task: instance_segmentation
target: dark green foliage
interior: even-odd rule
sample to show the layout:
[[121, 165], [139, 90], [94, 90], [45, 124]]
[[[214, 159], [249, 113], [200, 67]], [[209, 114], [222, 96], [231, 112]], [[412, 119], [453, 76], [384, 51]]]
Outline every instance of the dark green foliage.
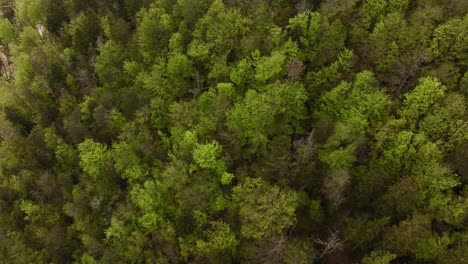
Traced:
[[0, 263], [363, 263], [367, 264], [412, 263], [463, 264], [467, 262], [468, 184], [468, 0], [325, 0], [321, 1], [251, 0], [0, 0]]

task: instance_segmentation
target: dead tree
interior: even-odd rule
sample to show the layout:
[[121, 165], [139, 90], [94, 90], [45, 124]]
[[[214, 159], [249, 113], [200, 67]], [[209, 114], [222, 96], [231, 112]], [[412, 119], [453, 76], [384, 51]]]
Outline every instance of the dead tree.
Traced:
[[343, 251], [344, 245], [344, 241], [339, 238], [339, 231], [335, 230], [333, 232], [331, 231], [326, 241], [322, 241], [322, 240], [318, 238], [314, 239], [314, 242], [318, 244], [323, 246], [324, 248], [320, 256], [320, 258], [321, 258], [328, 254], [333, 253], [337, 251]]

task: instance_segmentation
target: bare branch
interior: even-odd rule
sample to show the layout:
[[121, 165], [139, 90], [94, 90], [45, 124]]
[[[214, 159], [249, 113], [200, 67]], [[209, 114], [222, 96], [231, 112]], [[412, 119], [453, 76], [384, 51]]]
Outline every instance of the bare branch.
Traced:
[[324, 248], [320, 256], [320, 258], [321, 258], [328, 254], [333, 253], [337, 251], [343, 251], [344, 245], [344, 241], [339, 238], [339, 231], [335, 230], [332, 232], [330, 229], [330, 234], [327, 239], [326, 241], [322, 241], [322, 240], [318, 238], [314, 239], [314, 242], [318, 244], [323, 246]]

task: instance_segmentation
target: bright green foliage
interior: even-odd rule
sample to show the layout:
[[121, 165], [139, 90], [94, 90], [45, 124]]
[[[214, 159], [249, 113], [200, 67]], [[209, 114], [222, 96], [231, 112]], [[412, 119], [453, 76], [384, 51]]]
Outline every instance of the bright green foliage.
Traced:
[[307, 10], [290, 19], [288, 26], [293, 31], [293, 35], [297, 40], [301, 48], [300, 53], [304, 59], [308, 60], [314, 65], [322, 65], [333, 61], [341, 50], [345, 48], [344, 44], [346, 37], [345, 29], [340, 20], [329, 20], [327, 16], [321, 15], [320, 13]]
[[275, 52], [269, 57], [263, 57], [258, 59], [255, 64], [255, 79], [261, 82], [265, 82], [268, 80], [272, 79], [282, 73], [285, 62], [285, 57], [282, 53]]
[[354, 154], [355, 149], [355, 145], [351, 144], [344, 148], [335, 149], [331, 149], [327, 146], [331, 150], [325, 150], [320, 152], [319, 156], [320, 160], [326, 164], [332, 169], [339, 169], [348, 168], [352, 166], [353, 162], [355, 162], [356, 158]]
[[323, 113], [319, 113], [318, 116], [320, 117], [326, 114], [330, 115], [334, 117], [340, 117], [340, 115], [345, 114], [345, 110], [346, 104], [344, 104], [345, 96], [351, 87], [348, 83], [344, 82], [338, 86], [333, 89], [320, 98], [319, 103]]
[[386, 117], [387, 113], [387, 108], [389, 104], [389, 99], [382, 91], [375, 87], [375, 79], [372, 73], [367, 71], [365, 71], [358, 74], [353, 84], [351, 84], [344, 82], [321, 97], [319, 101], [320, 110], [316, 115], [321, 118], [325, 115], [329, 115], [339, 120], [344, 120], [349, 119], [356, 115], [360, 118], [364, 118], [368, 122], [379, 121]]
[[239, 242], [236, 238], [234, 233], [230, 229], [229, 225], [223, 222], [214, 222], [210, 225], [212, 226], [210, 230], [205, 231], [205, 239], [196, 241], [196, 246], [195, 254], [197, 255], [204, 256], [216, 254], [224, 254], [232, 252]]
[[203, 144], [197, 144], [193, 152], [193, 158], [196, 163], [202, 168], [212, 170], [221, 178], [221, 182], [224, 186], [230, 184], [235, 175], [227, 172], [224, 162], [220, 160], [220, 156], [222, 152], [221, 146], [216, 142], [213, 143]]
[[433, 237], [419, 244], [417, 249], [415, 253], [416, 259], [422, 260], [426, 260], [425, 261], [434, 259], [443, 252], [444, 252], [447, 247], [450, 243], [450, 239], [447, 234], [445, 234], [441, 237]]
[[19, 51], [17, 55], [13, 60], [14, 63], [20, 65], [17, 70], [16, 75], [16, 85], [19, 87], [23, 87], [27, 84], [32, 81], [34, 70], [30, 62], [30, 56], [26, 53], [31, 52], [32, 48], [39, 40], [39, 34], [32, 28], [26, 28], [19, 36], [20, 41], [20, 45], [19, 47], [22, 52]]
[[23, 29], [23, 30], [19, 35], [19, 43], [17, 47], [17, 52], [24, 52], [29, 53], [33, 51], [40, 42], [40, 34], [35, 28], [28, 26]]
[[[456, 175], [441, 165], [443, 161], [443, 149], [452, 147], [451, 140], [464, 141], [463, 136], [455, 131], [459, 129], [465, 129], [463, 118], [457, 115], [464, 112], [464, 107], [460, 107], [458, 96], [452, 95], [446, 97], [444, 93], [445, 87], [433, 79], [424, 79], [422, 83], [411, 92], [407, 94], [405, 104], [401, 111], [402, 119], [398, 121], [399, 125], [407, 125], [412, 131], [417, 131], [416, 126], [420, 121], [419, 129], [427, 133], [415, 133], [408, 131], [401, 132], [396, 135], [389, 135], [389, 141], [383, 153], [383, 158], [379, 160], [379, 164], [388, 172], [394, 176], [411, 173], [415, 174], [419, 190], [417, 192], [405, 191], [411, 198], [412, 202], [408, 204], [410, 208], [396, 206], [398, 210], [410, 211], [413, 206], [425, 203], [428, 210], [432, 212], [435, 218], [457, 226], [466, 219], [466, 210], [467, 206], [466, 199], [454, 196], [453, 190], [459, 186], [460, 182]], [[439, 120], [440, 127], [434, 123], [429, 131], [426, 127], [427, 122], [439, 122], [435, 120]], [[447, 133], [452, 122], [456, 122], [459, 127]], [[451, 106], [443, 101], [449, 98], [453, 101]], [[443, 118], [450, 111], [451, 118]], [[421, 122], [421, 113], [426, 113]], [[387, 197], [396, 196], [389, 193]], [[431, 138], [435, 142], [429, 142]]]
[[429, 210], [433, 212], [436, 218], [454, 225], [459, 225], [465, 221], [468, 217], [467, 208], [468, 210], [468, 199], [465, 197], [458, 197], [453, 193], [453, 189], [457, 187], [461, 184], [457, 176], [452, 173], [446, 168], [436, 164], [437, 165], [427, 166], [419, 177], [422, 190], [421, 197], [427, 201]]
[[193, 35], [193, 39], [189, 46], [188, 53], [191, 57], [195, 58], [200, 61], [204, 61], [208, 60], [214, 62], [213, 56], [218, 56], [222, 54], [227, 55], [230, 50], [234, 50], [242, 35], [246, 33], [248, 29], [247, 26], [249, 20], [245, 18], [235, 9], [227, 9], [222, 0], [215, 0], [202, 18], [197, 23]]
[[188, 78], [192, 75], [192, 64], [190, 60], [188, 59], [186, 55], [178, 53], [175, 53], [170, 56], [167, 64], [167, 68], [168, 74], [172, 79], [177, 80], [184, 80]]
[[90, 139], [87, 139], [78, 146], [80, 162], [80, 167], [87, 173], [94, 178], [98, 178], [104, 174], [109, 162], [109, 153], [107, 147]]
[[198, 145], [194, 150], [193, 155], [194, 159], [200, 167], [205, 168], [211, 169], [215, 169], [220, 165], [218, 164], [217, 160], [222, 152], [222, 148], [220, 146], [217, 142], [214, 142], [214, 143]]
[[[230, 80], [235, 84], [239, 86], [244, 86], [250, 77], [251, 79], [254, 74], [254, 72], [252, 68], [252, 62], [246, 59], [244, 59], [239, 61], [237, 65], [233, 68], [230, 74]], [[277, 65], [274, 66], [278, 67]]]
[[384, 156], [382, 161], [388, 170], [389, 172], [393, 172], [398, 173], [402, 171], [406, 171], [410, 170], [412, 163], [411, 163], [414, 156], [417, 152], [415, 146], [411, 143], [414, 136], [412, 132], [407, 131], [403, 131], [394, 136], [394, 140], [390, 143], [388, 148], [384, 151], [383, 156]]
[[464, 18], [454, 18], [450, 20], [445, 23], [440, 25], [435, 29], [431, 47], [434, 55], [438, 60], [445, 61], [452, 61], [462, 66], [468, 66], [468, 36], [468, 15], [465, 15]]
[[226, 172], [223, 172], [222, 176], [221, 174], [221, 182], [223, 185], [227, 185], [231, 183], [235, 176], [234, 175], [234, 174]]
[[127, 143], [123, 142], [123, 143], [114, 144], [112, 150], [111, 155], [114, 162], [114, 166], [118, 173], [122, 174], [122, 177], [132, 181], [144, 179], [148, 174], [148, 169], [145, 164], [144, 165], [136, 154], [133, 148]]
[[246, 178], [245, 182], [233, 188], [233, 200], [239, 205], [239, 215], [242, 226], [241, 232], [243, 237], [257, 239], [263, 239], [282, 234], [287, 228], [293, 225], [296, 217], [295, 210], [297, 200], [297, 196], [292, 190], [283, 190], [276, 186], [270, 184], [259, 178]]
[[12, 42], [15, 38], [16, 36], [15, 34], [13, 25], [6, 19], [1, 19], [0, 22], [0, 39], [3, 43], [8, 44]]
[[362, 6], [362, 9], [367, 12], [370, 17], [375, 20], [379, 19], [379, 18], [385, 14], [385, 11], [387, 7], [387, 0], [365, 0]]
[[148, 180], [142, 185], [144, 186], [138, 185], [134, 186], [130, 192], [130, 198], [133, 203], [140, 209], [140, 213], [138, 219], [138, 223], [144, 228], [148, 230], [156, 230], [162, 227], [166, 222], [165, 217], [165, 212], [166, 202], [165, 191], [163, 187], [159, 182], [152, 180]]
[[213, 261], [219, 261], [231, 257], [234, 252], [235, 248], [239, 243], [234, 233], [229, 225], [223, 221], [210, 221], [207, 215], [200, 211], [197, 210], [193, 211], [193, 215], [196, 227], [194, 231], [189, 237], [179, 238], [179, 244], [181, 248], [181, 252], [184, 259], [186, 259], [191, 255]]
[[297, 15], [297, 16], [289, 20], [289, 27], [298, 31], [298, 33], [302, 35], [300, 38], [301, 43], [306, 46], [311, 46], [318, 40], [320, 27], [320, 23], [321, 17], [319, 13], [315, 12], [306, 11]]
[[267, 143], [269, 137], [279, 132], [288, 134], [292, 133], [300, 127], [299, 121], [303, 119], [305, 112], [304, 104], [306, 99], [306, 93], [302, 85], [291, 85], [277, 83], [264, 87], [265, 92], [257, 92], [253, 90], [247, 91], [245, 98], [242, 103], [236, 104], [232, 110], [228, 113], [228, 125], [238, 136], [243, 144], [250, 144], [254, 149], [263, 146]]
[[173, 151], [176, 156], [181, 157], [185, 155], [190, 154], [190, 156], [192, 156], [192, 152], [195, 147], [198, 143], [198, 139], [196, 133], [192, 131], [185, 131], [182, 136], [181, 140], [179, 140], [176, 145], [175, 143], [173, 146]]
[[218, 83], [217, 87], [218, 91], [218, 93], [229, 98], [232, 98], [234, 95], [235, 97], [235, 91], [233, 87], [233, 84], [229, 83]]
[[17, 1], [17, 10], [18, 16], [21, 20], [26, 21], [33, 25], [35, 25], [41, 22], [44, 22], [44, 18], [46, 17], [47, 11], [46, 9], [47, 7], [46, 1], [42, 0], [20, 0], [22, 1]]
[[[468, 183], [468, 89], [467, 54], [468, 2], [463, 0], [325, 0], [321, 1], [177, 0], [0, 0], [0, 225], [0, 263], [307, 263], [334, 262], [391, 263], [396, 262], [458, 264], [467, 259]], [[326, 251], [342, 244], [342, 250]]]
[[421, 176], [421, 180], [422, 180], [421, 184], [423, 188], [423, 196], [431, 196], [435, 195], [440, 192], [449, 190], [455, 187], [460, 184], [457, 180], [454, 175], [450, 175], [450, 171], [446, 168], [440, 166], [434, 165], [427, 165], [426, 164], [427, 168]]
[[466, 137], [468, 129], [468, 124], [464, 117], [466, 112], [466, 107], [464, 103], [464, 97], [458, 94], [450, 94], [445, 97], [443, 102], [432, 107], [432, 113], [428, 115], [419, 123], [421, 131], [425, 134], [442, 149], [451, 149], [453, 148], [462, 142], [466, 141]]
[[126, 235], [127, 235], [126, 232], [124, 225], [124, 223], [118, 219], [114, 218], [112, 218], [111, 221], [111, 223], [108, 229], [105, 230], [106, 239], [109, 240], [114, 239], [112, 238], [119, 239], [123, 239], [125, 234]]
[[87, 254], [84, 254], [81, 258], [81, 263], [86, 264], [97, 264], [98, 262], [91, 256]]
[[22, 201], [20, 207], [25, 214], [26, 214], [25, 219], [25, 220], [30, 221], [35, 221], [40, 210], [40, 206], [38, 205], [33, 204], [31, 201]]
[[175, 32], [177, 33], [173, 33], [169, 41], [169, 48], [170, 52], [175, 53], [182, 53], [183, 51], [183, 35], [179, 32]]
[[389, 101], [388, 97], [381, 91], [375, 88], [375, 79], [371, 72], [364, 71], [358, 74], [353, 84], [343, 82], [329, 92], [324, 94], [318, 101], [319, 109], [315, 114], [318, 119], [327, 116], [331, 116], [337, 120], [333, 133], [329, 138], [326, 144], [323, 145], [323, 149], [319, 154], [320, 160], [325, 163], [333, 169], [349, 168], [356, 159], [354, 153], [356, 146], [354, 141], [363, 136], [370, 130], [373, 125], [386, 118]]
[[414, 122], [419, 120], [423, 113], [429, 112], [433, 106], [441, 100], [445, 95], [446, 87], [443, 85], [436, 79], [428, 77], [429, 78], [423, 78], [420, 80], [420, 84], [416, 86], [414, 90], [405, 95], [404, 106], [400, 112], [400, 115], [408, 120], [408, 122]]

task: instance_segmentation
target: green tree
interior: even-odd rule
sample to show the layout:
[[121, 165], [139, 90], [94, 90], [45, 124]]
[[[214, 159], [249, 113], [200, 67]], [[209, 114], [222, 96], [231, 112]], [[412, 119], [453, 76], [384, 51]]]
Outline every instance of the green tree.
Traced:
[[152, 3], [149, 8], [142, 8], [137, 15], [138, 19], [138, 26], [136, 30], [136, 35], [139, 49], [146, 62], [156, 62], [159, 56], [160, 58], [167, 53], [167, 49], [169, 42], [169, 38], [175, 27], [173, 19], [170, 14], [167, 13], [162, 3]]
[[94, 13], [90, 12], [81, 12], [78, 16], [73, 19], [68, 25], [68, 32], [71, 37], [72, 41], [72, 46], [75, 51], [84, 54], [88, 54], [90, 48], [94, 48], [97, 37], [99, 33], [99, 28], [95, 25], [98, 25], [98, 19]]
[[354, 154], [358, 139], [366, 135], [381, 122], [387, 118], [388, 114], [387, 108], [390, 103], [388, 97], [381, 91], [375, 88], [375, 78], [371, 72], [365, 71], [356, 75], [355, 80], [353, 84], [343, 82], [339, 85], [319, 98], [317, 104], [319, 108], [314, 114], [318, 120], [330, 115], [337, 120], [333, 133], [322, 147], [322, 149], [319, 153], [320, 160], [325, 163], [333, 169], [349, 168], [356, 159]]
[[365, 0], [362, 6], [362, 9], [367, 12], [371, 19], [375, 20], [379, 20], [385, 13], [387, 6], [387, 0]]
[[242, 236], [248, 239], [251, 238], [259, 240], [282, 234], [287, 228], [293, 225], [296, 218], [295, 211], [297, 200], [297, 196], [295, 192], [287, 189], [281, 189], [277, 186], [272, 185], [259, 178], [246, 178], [244, 182], [233, 188], [233, 200], [238, 206], [239, 217], [242, 224], [241, 229]]
[[258, 58], [255, 64], [255, 79], [261, 82], [265, 82], [268, 80], [272, 79], [280, 74], [284, 72], [285, 60], [286, 59], [284, 55], [275, 51], [270, 57], [266, 57]]
[[136, 152], [134, 147], [127, 142], [120, 142], [113, 144], [111, 152], [111, 156], [113, 161], [113, 165], [118, 173], [120, 173], [122, 177], [126, 179], [130, 182], [136, 182], [144, 180], [149, 174], [149, 169], [147, 165], [141, 159]]
[[11, 22], [4, 18], [3, 17], [0, 21], [0, 39], [3, 43], [8, 44], [10, 43], [16, 38], [15, 29], [11, 23]]
[[46, 22], [44, 20], [47, 14], [47, 1], [41, 0], [26, 1], [22, 0], [24, 1], [18, 1], [17, 4], [17, 14], [19, 18], [20, 19], [24, 21], [28, 22], [33, 25], [35, 25], [42, 22]]
[[444, 250], [449, 245], [450, 241], [446, 235], [440, 236], [432, 234], [429, 217], [422, 215], [414, 215], [412, 218], [401, 222], [398, 226], [395, 226], [388, 230], [384, 236], [384, 247], [389, 250], [398, 254], [405, 255], [411, 254], [420, 260], [432, 260]]
[[80, 160], [80, 165], [83, 170], [95, 179], [101, 176], [105, 172], [106, 168], [109, 164], [109, 153], [107, 147], [99, 143], [97, 143], [90, 139], [86, 139], [85, 141], [81, 143], [78, 147]]
[[148, 180], [142, 185], [136, 185], [131, 189], [130, 194], [130, 199], [140, 210], [138, 219], [138, 223], [144, 228], [148, 230], [157, 230], [163, 227], [167, 222], [165, 215], [166, 205], [167, 203], [165, 202], [166, 196], [164, 187], [160, 182], [152, 180]]
[[365, 256], [362, 261], [363, 264], [388, 264], [398, 256], [396, 255], [386, 251], [372, 251], [369, 255]]
[[232, 254], [234, 249], [239, 243], [234, 234], [231, 230], [228, 224], [221, 222], [213, 222], [211, 225], [211, 229], [205, 231], [205, 239], [196, 241], [196, 254], [202, 256], [207, 256], [215, 254]]
[[220, 158], [220, 156], [222, 153], [222, 147], [216, 142], [205, 144], [198, 144], [193, 151], [193, 157], [195, 162], [202, 168], [213, 170], [221, 179], [221, 183], [225, 185], [229, 185], [234, 177], [234, 175], [226, 171], [226, 167], [224, 163]]
[[300, 45], [300, 50], [301, 58], [306, 59], [314, 66], [321, 66], [334, 60], [335, 60], [339, 52], [345, 48], [344, 44], [346, 36], [346, 31], [341, 21], [338, 19], [331, 21], [325, 16], [317, 12], [312, 12], [308, 10], [289, 19], [288, 27], [294, 32], [293, 36]]
[[114, 89], [122, 86], [122, 76], [121, 74], [123, 66], [124, 58], [124, 51], [122, 47], [113, 41], [111, 39], [99, 48], [100, 53], [96, 60], [95, 66], [95, 70], [102, 84], [110, 89]]
[[218, 69], [227, 67], [227, 56], [231, 51], [235, 54], [238, 49], [241, 38], [248, 30], [249, 20], [243, 17], [237, 9], [233, 8], [226, 8], [223, 1], [215, 0], [203, 17], [199, 19], [193, 32], [193, 38], [189, 45], [187, 53], [191, 57], [197, 62], [210, 65], [211, 70], [210, 74], [214, 79], [229, 75], [229, 69]]
[[468, 57], [466, 56], [467, 52], [468, 40], [467, 36], [468, 34], [467, 30], [468, 26], [468, 16], [466, 15], [462, 18], [455, 18], [451, 19], [445, 23], [440, 25], [436, 28], [434, 32], [431, 46], [434, 56], [437, 60], [444, 61], [452, 61], [459, 65], [463, 67], [464, 66], [468, 65]]
[[237, 135], [244, 145], [249, 144], [254, 151], [265, 146], [271, 136], [280, 133], [291, 134], [301, 129], [300, 121], [304, 119], [305, 111], [306, 92], [303, 86], [299, 84], [290, 85], [277, 83], [264, 87], [265, 92], [258, 92], [254, 90], [247, 91], [245, 98], [242, 102], [236, 104], [228, 114], [228, 119], [227, 124]]
[[410, 124], [414, 124], [419, 121], [421, 116], [425, 113], [429, 112], [434, 105], [444, 98], [446, 89], [447, 88], [443, 85], [436, 79], [428, 77], [429, 78], [423, 78], [420, 80], [420, 84], [415, 87], [415, 89], [405, 95], [404, 107], [400, 110], [400, 114], [402, 117], [407, 119]]

